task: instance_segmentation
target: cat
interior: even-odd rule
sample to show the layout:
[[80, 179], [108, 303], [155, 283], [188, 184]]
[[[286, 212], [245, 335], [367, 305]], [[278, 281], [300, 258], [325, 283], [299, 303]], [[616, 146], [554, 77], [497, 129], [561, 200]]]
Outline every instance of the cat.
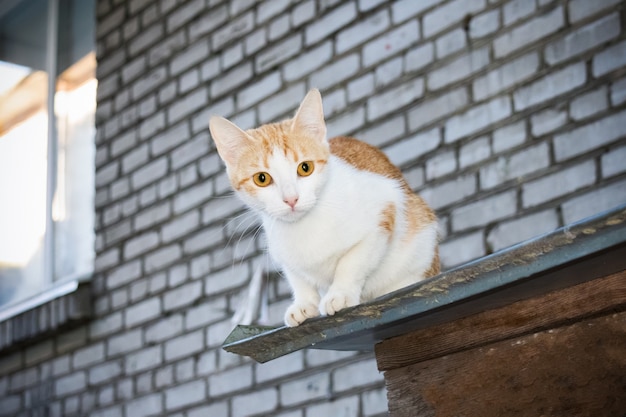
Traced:
[[293, 118], [244, 131], [225, 118], [214, 116], [210, 118], [209, 129], [234, 190], [247, 206], [260, 215], [270, 255], [282, 270], [292, 288], [293, 302], [285, 312], [285, 324], [291, 327], [298, 326], [307, 319], [322, 315], [333, 315], [339, 311], [404, 287], [439, 273], [438, 228], [436, 215], [421, 197], [413, 193], [399, 169], [378, 148], [353, 138], [341, 137], [327, 139], [321, 94], [316, 88], [306, 94]]

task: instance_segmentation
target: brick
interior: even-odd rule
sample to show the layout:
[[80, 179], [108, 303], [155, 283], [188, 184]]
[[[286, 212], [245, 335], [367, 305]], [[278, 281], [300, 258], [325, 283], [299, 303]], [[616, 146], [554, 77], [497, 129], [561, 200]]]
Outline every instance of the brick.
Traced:
[[527, 136], [525, 123], [522, 119], [522, 121], [497, 129], [493, 133], [492, 149], [494, 153], [499, 153], [511, 148], [518, 146], [525, 142]]
[[422, 96], [424, 92], [424, 82], [423, 78], [417, 78], [398, 86], [383, 93], [378, 94], [369, 99], [367, 103], [367, 119], [371, 121], [393, 112], [413, 102]]
[[96, 171], [95, 182], [96, 187], [104, 186], [110, 183], [118, 177], [119, 168], [119, 164], [117, 161], [113, 161], [113, 162], [105, 166], [100, 168]]
[[161, 66], [154, 69], [150, 72], [133, 83], [132, 87], [132, 99], [137, 100], [159, 87], [163, 85], [167, 76], [165, 67]]
[[602, 156], [601, 160], [601, 164], [602, 176], [606, 178], [620, 174], [626, 171], [626, 163], [623, 162], [626, 161], [626, 147], [622, 147], [611, 150]]
[[520, 88], [513, 94], [515, 111], [522, 110], [559, 96], [585, 84], [586, 80], [586, 72], [584, 63], [577, 63], [572, 65], [551, 73], [527, 86]]
[[626, 78], [619, 80], [612, 83], [610, 93], [611, 103], [614, 107], [626, 101]]
[[141, 347], [143, 342], [142, 339], [142, 329], [137, 329], [118, 334], [107, 339], [107, 357], [111, 357], [119, 354], [123, 354], [137, 349]]
[[549, 44], [545, 49], [545, 59], [548, 64], [553, 65], [569, 59], [599, 46], [620, 35], [620, 22], [619, 15], [616, 13], [598, 20], [581, 28], [559, 40]]
[[179, 314], [164, 317], [146, 328], [145, 333], [145, 339], [147, 343], [162, 342], [181, 334], [183, 330], [183, 317]]
[[436, 39], [435, 44], [436, 46], [437, 58], [442, 58], [453, 53], [465, 48], [466, 46], [466, 38], [465, 31], [461, 29], [456, 29]]
[[520, 0], [511, 0], [504, 5], [503, 10], [503, 22], [504, 26], [508, 26], [533, 14], [536, 10], [536, 5], [534, 1]]
[[568, 14], [570, 22], [577, 22], [586, 18], [592, 16], [601, 11], [619, 3], [621, 0], [605, 0], [597, 2], [591, 2], [583, 0], [573, 0], [568, 3]]
[[302, 50], [302, 38], [300, 34], [296, 34], [276, 44], [268, 49], [257, 55], [255, 62], [255, 68], [258, 73], [268, 70], [296, 55]]
[[476, 183], [476, 178], [474, 174], [468, 174], [470, 175], [459, 176], [453, 179], [437, 185], [428, 187], [420, 191], [420, 195], [424, 198], [433, 209], [440, 209], [463, 200], [468, 197], [476, 193], [477, 188]]
[[362, 140], [377, 147], [381, 147], [390, 142], [405, 135], [405, 128], [404, 115], [389, 118], [373, 127], [361, 132], [357, 133], [357, 137]]
[[223, 270], [222, 271], [213, 273], [206, 278], [205, 283], [205, 294], [210, 296], [211, 295], [217, 294], [233, 288], [240, 287], [248, 281], [249, 277], [248, 265], [240, 264], [239, 265], [235, 265], [231, 268]]
[[552, 34], [560, 30], [565, 24], [563, 8], [560, 6], [527, 22], [496, 38], [493, 43], [495, 57], [498, 58], [508, 55], [513, 52], [547, 37]]
[[188, 22], [196, 16], [203, 9], [204, 5], [204, 0], [192, 0], [184, 3], [168, 16], [167, 21], [167, 31], [172, 32], [179, 28], [183, 25]]
[[210, 93], [212, 98], [220, 96], [226, 93], [231, 93], [237, 87], [244, 83], [251, 78], [253, 74], [252, 65], [249, 61], [244, 63], [228, 71], [227, 73], [216, 79], [211, 84]]
[[[612, 142], [622, 137], [626, 134], [626, 111], [622, 111], [565, 133], [555, 135], [554, 140], [554, 152], [556, 160], [559, 162], [590, 151], [596, 149]], [[589, 138], [594, 138], [594, 140], [589, 140]]]
[[168, 361], [179, 359], [199, 352], [204, 349], [204, 343], [203, 330], [198, 330], [198, 331], [180, 336], [176, 338], [168, 340], [165, 344], [164, 358]]
[[96, 34], [97, 38], [102, 38], [108, 33], [116, 28], [119, 28], [124, 20], [125, 14], [125, 7], [121, 6], [117, 8], [105, 18], [99, 19], [98, 24], [96, 28]]
[[266, 123], [275, 120], [277, 116], [284, 114], [291, 111], [295, 111], [306, 92], [304, 83], [297, 83], [280, 91], [264, 101], [260, 103], [258, 107], [259, 119], [261, 123]]
[[205, 380], [201, 379], [173, 387], [165, 391], [165, 402], [167, 411], [195, 404], [206, 401], [206, 384]]
[[279, 71], [276, 71], [269, 74], [247, 87], [241, 90], [237, 95], [237, 105], [238, 109], [244, 109], [255, 104], [280, 90], [282, 84]]
[[165, 116], [164, 112], [159, 112], [143, 121], [139, 126], [139, 137], [142, 139], [146, 139], [153, 136], [157, 132], [161, 130], [165, 127]]
[[72, 365], [74, 369], [77, 369], [91, 365], [95, 363], [100, 362], [104, 359], [104, 343], [98, 343], [93, 345], [82, 348], [74, 352]]
[[257, 383], [263, 383], [272, 380], [278, 379], [291, 374], [302, 372], [304, 368], [304, 358], [302, 352], [294, 352], [294, 354], [286, 355], [271, 362], [277, 362], [272, 365], [268, 363], [266, 364], [255, 364], [255, 379]]
[[524, 184], [522, 190], [522, 201], [524, 207], [533, 207], [562, 196], [572, 193], [595, 183], [596, 179], [596, 166], [594, 161], [589, 160], [579, 164], [563, 169], [553, 174], [548, 175], [534, 181]]
[[145, 71], [146, 67], [146, 61], [145, 56], [141, 56], [125, 64], [121, 72], [123, 84], [127, 84], [134, 79], [143, 72]]
[[327, 122], [328, 137], [347, 135], [363, 125], [365, 121], [365, 111], [363, 107], [360, 107], [350, 112], [346, 113]]
[[192, 308], [188, 309], [185, 318], [185, 329], [192, 329], [206, 325], [226, 318], [227, 313], [226, 300], [223, 298], [218, 298], [201, 304]]
[[134, 399], [126, 403], [124, 408], [126, 413], [126, 415], [140, 417], [163, 414], [163, 405], [162, 394], [158, 393], [154, 393], [146, 396]]
[[363, 415], [366, 417], [378, 415], [385, 415], [388, 409], [386, 404], [388, 404], [387, 399], [386, 389], [382, 388], [380, 389], [374, 390], [366, 392], [361, 395], [362, 401], [362, 407]]
[[228, 402], [225, 401], [221, 402], [213, 403], [207, 406], [198, 407], [190, 410], [185, 414], [189, 417], [195, 417], [218, 416], [225, 416], [229, 415], [229, 407]]
[[161, 227], [161, 240], [163, 243], [167, 243], [179, 238], [189, 233], [197, 228], [199, 224], [200, 216], [198, 211], [192, 211], [176, 217]]
[[408, 118], [409, 130], [414, 131], [455, 112], [467, 105], [469, 100], [466, 88], [460, 88], [441, 95], [434, 98], [426, 99], [417, 106], [408, 111]]
[[122, 367], [120, 361], [112, 361], [101, 364], [93, 367], [88, 370], [88, 381], [91, 386], [109, 382], [119, 377], [122, 373]]
[[183, 244], [183, 250], [185, 254], [197, 253], [215, 246], [223, 242], [224, 241], [223, 226], [219, 225], [214, 227], [206, 228], [186, 239]]
[[279, 388], [280, 402], [281, 406], [290, 406], [304, 403], [312, 400], [325, 398], [328, 394], [330, 390], [330, 379], [328, 373], [322, 372], [298, 380], [285, 382], [281, 383]]
[[433, 43], [427, 43], [409, 50], [404, 56], [404, 63], [403, 72], [408, 73], [418, 71], [434, 61], [434, 48]]
[[607, 87], [602, 87], [599, 89], [588, 93], [575, 98], [570, 104], [570, 117], [575, 120], [580, 120], [604, 111], [608, 108]]
[[145, 29], [128, 44], [128, 50], [131, 56], [132, 56], [144, 51], [147, 48], [163, 38], [164, 32], [162, 25], [154, 25], [146, 29]]
[[279, 0], [270, 2], [260, 3], [257, 10], [257, 23], [262, 23], [279, 14], [284, 11], [290, 6], [291, 2], [290, 0]]
[[500, 9], [493, 9], [495, 10], [488, 11], [479, 15], [473, 16], [470, 21], [469, 32], [470, 37], [474, 39], [480, 39], [496, 32], [500, 27]]
[[482, 231], [478, 231], [448, 240], [440, 244], [440, 256], [442, 265], [445, 269], [462, 264], [481, 257], [486, 254], [486, 250]]
[[234, 368], [218, 373], [209, 376], [209, 395], [212, 397], [216, 397], [238, 391], [252, 386], [252, 368], [249, 364], [241, 367]]
[[370, 385], [377, 382], [383, 382], [383, 375], [379, 372], [374, 359], [367, 359], [339, 368], [334, 371], [332, 376], [333, 390], [336, 392], [344, 391], [363, 386]]
[[105, 252], [101, 252], [96, 256], [94, 267], [96, 271], [102, 271], [115, 265], [119, 264], [119, 252], [118, 248], [113, 248]]
[[495, 187], [507, 181], [514, 180], [518, 182], [522, 181], [525, 175], [531, 174], [547, 168], [550, 164], [549, 149], [547, 142], [542, 143], [522, 150], [511, 155], [502, 156], [492, 163], [483, 166], [480, 170], [480, 181], [482, 189], [487, 189]]
[[488, 72], [486, 75], [475, 78], [472, 84], [474, 99], [481, 100], [490, 97], [514, 86], [522, 83], [536, 74], [539, 67], [539, 56], [534, 52], [512, 60], [512, 61]]
[[61, 397], [80, 392], [85, 389], [86, 383], [86, 374], [84, 370], [79, 372], [75, 372], [67, 376], [56, 379], [54, 383], [54, 393], [57, 397]]
[[327, 118], [339, 112], [343, 111], [346, 107], [345, 89], [337, 89], [331, 93], [324, 96], [324, 101], [323, 105], [324, 117]]
[[446, 123], [446, 128], [445, 143], [453, 142], [463, 137], [479, 131], [511, 115], [512, 112], [509, 98], [505, 96], [495, 98], [484, 104], [476, 106], [464, 113], [450, 118]]
[[180, 76], [179, 81], [179, 91], [182, 93], [186, 93], [192, 90], [198, 86], [200, 81], [199, 72], [197, 69], [193, 69]]
[[566, 111], [561, 111], [553, 109], [549, 109], [536, 113], [531, 116], [531, 132], [534, 137], [539, 137], [545, 134], [553, 131], [566, 124], [568, 120], [568, 115]]
[[340, 59], [330, 64], [324, 66], [319, 70], [313, 72], [309, 79], [309, 85], [318, 89], [323, 90], [330, 88], [355, 75], [360, 69], [360, 60], [358, 54], [351, 54]]
[[355, 395], [355, 396], [346, 397], [329, 402], [324, 402], [319, 404], [308, 406], [306, 410], [307, 416], [350, 416], [357, 416], [359, 411], [359, 397]]
[[429, 73], [427, 79], [427, 85], [429, 90], [436, 90], [463, 79], [481, 70], [487, 66], [490, 61], [488, 48], [482, 48], [463, 55], [455, 59], [445, 66]]
[[156, 346], [151, 346], [134, 353], [127, 355], [124, 362], [124, 369], [125, 375], [131, 375], [162, 365], [162, 348], [161, 344]]
[[403, 70], [403, 57], [397, 57], [378, 66], [375, 71], [375, 83], [378, 88], [383, 87], [392, 83], [402, 76]]
[[612, 183], [603, 187], [596, 187], [589, 192], [575, 197], [562, 204], [562, 215], [565, 224], [569, 224], [587, 217], [593, 215], [600, 213], [623, 204], [626, 202], [626, 181], [621, 181]]
[[[212, 101], [211, 106], [206, 109], [199, 112], [192, 119], [192, 131], [195, 133], [201, 132], [206, 133], [208, 132], [208, 123], [212, 115], [219, 115], [223, 117], [227, 117], [234, 113], [235, 109], [234, 99], [234, 95], [223, 98], [225, 99], [217, 101]], [[203, 139], [206, 136], [202, 135]]]
[[[122, 285], [127, 284], [132, 281], [141, 276], [141, 261], [132, 261], [134, 262], [129, 262], [118, 267], [111, 271], [106, 281], [106, 285], [107, 289], [111, 289], [116, 288]], [[148, 243], [152, 242], [152, 237], [149, 237], [147, 241]], [[135, 247], [139, 248], [140, 246]]]
[[267, 413], [275, 409], [278, 404], [278, 398], [277, 391], [274, 387], [269, 389], [259, 390], [249, 394], [239, 395], [232, 400], [232, 417], [242, 417], [257, 413]]
[[374, 76], [371, 72], [348, 83], [347, 92], [349, 102], [353, 102], [359, 100], [372, 94], [374, 90]]
[[290, 15], [283, 15], [271, 21], [269, 28], [269, 39], [274, 40], [279, 38], [286, 34], [290, 31]]
[[297, 27], [305, 23], [314, 19], [316, 15], [316, 5], [314, 0], [309, 0], [307, 1], [303, 1], [294, 6], [293, 10], [291, 14], [292, 22], [292, 27]]
[[177, 260], [180, 259], [182, 250], [179, 244], [173, 244], [168, 246], [160, 248], [150, 254], [146, 256], [144, 263], [144, 268], [146, 273], [151, 273], [159, 270]]
[[230, 21], [227, 25], [222, 27], [213, 33], [212, 40], [212, 46], [214, 51], [219, 50], [225, 45], [231, 41], [237, 39], [250, 32], [254, 29], [254, 17], [253, 13], [246, 13], [246, 14]]
[[203, 183], [187, 189], [178, 193], [173, 201], [174, 212], [177, 214], [184, 212], [192, 208], [197, 206], [211, 197], [213, 193], [211, 187], [207, 184]]
[[453, 172], [457, 169], [457, 162], [456, 155], [454, 151], [446, 151], [433, 156], [429, 158], [426, 162], [426, 177], [428, 180], [444, 176]]
[[163, 296], [163, 305], [164, 311], [171, 311], [182, 307], [191, 305], [202, 296], [202, 282], [196, 281], [166, 292]]
[[626, 41], [624, 41], [601, 51], [593, 57], [592, 66], [592, 73], [595, 78], [615, 70], [626, 66]]
[[[159, 242], [158, 234], [155, 232], [147, 232], [134, 237], [124, 244], [124, 255], [125, 259], [133, 258], [146, 252], [156, 247]], [[132, 275], [133, 276], [137, 274], [137, 264], [128, 264], [127, 269], [117, 273], [121, 274], [115, 279], [109, 278], [113, 282], [109, 285], [112, 288], [123, 283], [127, 282], [126, 278]]]
[[356, 19], [357, 13], [355, 5], [351, 2], [337, 8], [324, 16], [323, 16], [307, 26], [305, 31], [306, 45], [309, 46], [327, 37], [334, 32], [343, 27], [348, 23]]
[[187, 42], [184, 31], [180, 31], [175, 34], [169, 36], [151, 47], [148, 52], [148, 63], [150, 67], [170, 60], [174, 54], [182, 50], [187, 46]]
[[182, 122], [169, 128], [165, 131], [153, 137], [150, 143], [150, 148], [152, 156], [157, 156], [187, 141], [190, 137], [189, 127], [187, 123]]
[[496, 251], [526, 240], [544, 233], [550, 232], [559, 226], [558, 215], [554, 209], [550, 209], [518, 218], [510, 221], [501, 223], [495, 226], [487, 235], [487, 241], [492, 249]]
[[168, 110], [168, 119], [170, 123], [174, 123], [196, 111], [206, 106], [208, 102], [208, 98], [207, 89], [203, 88], [200, 88], [174, 102]]
[[424, 37], [428, 38], [461, 21], [468, 15], [476, 14], [486, 7], [486, 0], [454, 0], [434, 9], [423, 17], [424, 32]]
[[131, 177], [131, 182], [133, 189], [137, 190], [157, 180], [166, 174], [168, 170], [168, 163], [167, 158], [163, 157], [151, 162], [143, 166], [134, 172]]
[[384, 9], [362, 21], [343, 30], [336, 36], [336, 52], [340, 54], [359, 45], [381, 33], [388, 29], [390, 25], [389, 12], [385, 9]]
[[387, 33], [367, 43], [363, 48], [362, 53], [363, 59], [362, 66], [368, 67], [379, 62], [408, 48], [414, 43], [420, 39], [419, 30], [419, 24], [417, 20], [411, 20], [406, 23]]
[[122, 158], [122, 172], [126, 174], [132, 171], [138, 167], [144, 164], [148, 161], [149, 157], [149, 148], [147, 144], [143, 144], [142, 146], [136, 147]]
[[124, 312], [124, 320], [127, 328], [131, 328], [160, 316], [161, 312], [161, 303], [159, 298], [150, 298], [146, 300], [128, 307]]
[[459, 164], [460, 168], [464, 168], [473, 165], [486, 159], [491, 155], [491, 148], [488, 137], [484, 136], [476, 139], [462, 146], [459, 151]]
[[393, 3], [391, 7], [393, 23], [395, 24], [400, 23], [415, 16], [416, 15], [421, 14], [425, 11], [442, 2], [441, 0], [423, 0], [419, 1], [409, 0], [401, 0]]
[[476, 227], [481, 227], [498, 220], [512, 216], [516, 213], [517, 205], [517, 200], [516, 191], [512, 190], [491, 196], [456, 209], [452, 213], [452, 230], [456, 232]]

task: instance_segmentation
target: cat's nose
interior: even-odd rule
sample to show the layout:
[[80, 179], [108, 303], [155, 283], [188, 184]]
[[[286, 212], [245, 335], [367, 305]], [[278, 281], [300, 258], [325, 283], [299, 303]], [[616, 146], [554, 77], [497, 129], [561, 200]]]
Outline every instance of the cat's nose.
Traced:
[[298, 196], [294, 196], [290, 197], [286, 197], [282, 200], [287, 204], [293, 209], [297, 203], [298, 201]]

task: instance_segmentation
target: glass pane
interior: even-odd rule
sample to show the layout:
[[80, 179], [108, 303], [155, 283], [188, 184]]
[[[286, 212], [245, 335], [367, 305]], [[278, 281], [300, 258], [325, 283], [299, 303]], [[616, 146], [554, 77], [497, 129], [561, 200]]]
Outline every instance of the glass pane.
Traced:
[[47, 115], [45, 103], [47, 77], [42, 73], [0, 62], [0, 79], [4, 80], [0, 97], [0, 202], [0, 286], [0, 305], [6, 304], [26, 298], [39, 292], [44, 281], [43, 266], [43, 247], [45, 228], [47, 150]]

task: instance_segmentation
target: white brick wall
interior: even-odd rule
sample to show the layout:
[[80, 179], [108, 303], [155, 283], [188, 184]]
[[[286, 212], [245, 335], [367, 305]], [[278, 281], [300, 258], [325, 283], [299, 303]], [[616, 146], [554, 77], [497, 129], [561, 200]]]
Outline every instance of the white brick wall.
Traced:
[[[257, 264], [275, 270], [264, 254], [264, 239], [256, 234], [258, 225], [233, 195], [208, 131], [208, 118], [215, 114], [228, 117], [246, 128], [292, 115], [308, 88], [321, 88], [330, 135], [351, 134], [382, 148], [404, 172], [410, 185], [436, 209], [441, 221], [441, 260], [446, 269], [626, 202], [626, 34], [624, 30], [624, 0], [345, 0], [253, 0], [133, 1], [97, 0], [98, 97], [96, 152], [96, 272], [93, 278], [94, 319], [72, 331], [64, 332], [13, 353], [0, 353], [0, 416], [23, 416], [28, 406], [32, 414], [110, 416], [174, 415], [181, 416], [381, 417], [386, 414], [385, 388], [371, 353], [305, 350], [262, 365], [219, 349], [232, 327], [230, 319]], [[289, 301], [289, 286], [276, 274], [269, 278], [269, 318], [278, 324]]]

